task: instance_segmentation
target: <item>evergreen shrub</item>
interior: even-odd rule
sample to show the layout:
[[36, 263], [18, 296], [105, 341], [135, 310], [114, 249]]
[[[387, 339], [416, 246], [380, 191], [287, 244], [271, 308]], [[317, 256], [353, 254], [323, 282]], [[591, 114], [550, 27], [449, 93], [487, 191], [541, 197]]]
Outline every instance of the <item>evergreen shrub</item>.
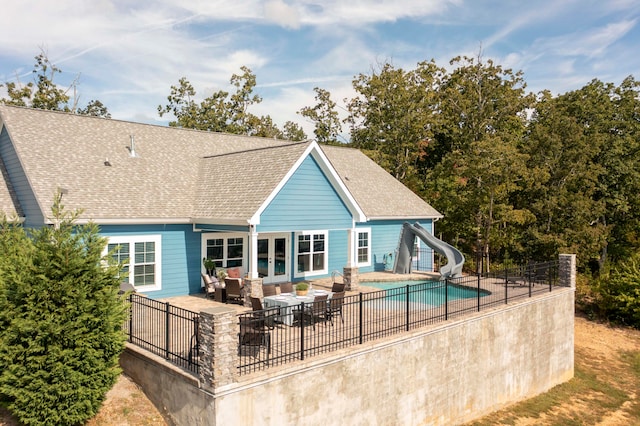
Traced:
[[58, 225], [34, 230], [29, 234], [21, 228], [4, 221], [0, 223], [0, 251], [3, 255], [0, 261], [0, 397], [12, 413], [25, 425], [82, 424], [96, 414], [107, 393], [119, 376], [118, 358], [124, 347], [125, 337], [121, 327], [126, 316], [126, 306], [118, 295], [120, 279], [118, 275], [119, 265], [113, 265], [101, 257], [107, 241], [100, 236], [96, 224], [74, 226], [77, 213], [64, 213], [58, 195], [52, 213]]

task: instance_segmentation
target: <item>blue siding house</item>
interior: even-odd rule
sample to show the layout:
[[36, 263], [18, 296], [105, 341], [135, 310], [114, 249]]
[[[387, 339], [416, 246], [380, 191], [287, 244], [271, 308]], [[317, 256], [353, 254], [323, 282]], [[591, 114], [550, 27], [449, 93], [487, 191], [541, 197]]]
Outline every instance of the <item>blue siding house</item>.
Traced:
[[397, 247], [403, 223], [419, 221], [430, 232], [440, 214], [358, 150], [333, 146], [321, 146], [312, 141], [296, 142], [165, 127], [25, 108], [0, 106], [0, 213], [31, 227], [51, 226], [51, 208], [56, 191], [62, 191], [65, 208], [83, 210], [77, 222], [95, 221], [108, 241], [107, 250], [127, 265], [129, 281], [139, 291], [155, 299], [201, 292], [204, 256], [213, 259], [218, 267], [238, 268], [244, 277], [268, 284], [326, 277], [346, 267], [355, 268], [361, 273], [384, 270]]

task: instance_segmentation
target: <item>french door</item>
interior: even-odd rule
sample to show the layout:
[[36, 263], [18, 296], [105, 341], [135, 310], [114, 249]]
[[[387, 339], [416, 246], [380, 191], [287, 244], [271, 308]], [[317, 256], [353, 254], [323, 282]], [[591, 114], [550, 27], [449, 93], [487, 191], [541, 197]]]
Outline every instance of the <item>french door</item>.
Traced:
[[257, 243], [258, 267], [258, 276], [263, 279], [264, 284], [276, 283], [289, 281], [289, 239], [287, 234], [268, 234], [259, 236]]

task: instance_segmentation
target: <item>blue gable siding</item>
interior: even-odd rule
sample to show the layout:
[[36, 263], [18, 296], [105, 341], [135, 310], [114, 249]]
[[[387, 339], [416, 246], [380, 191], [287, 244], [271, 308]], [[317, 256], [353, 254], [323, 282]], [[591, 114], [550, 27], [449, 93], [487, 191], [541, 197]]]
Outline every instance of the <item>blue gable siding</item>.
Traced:
[[256, 228], [258, 232], [272, 232], [335, 229], [349, 229], [352, 225], [352, 215], [312, 156], [308, 156], [285, 184], [261, 215], [260, 223]]
[[132, 225], [122, 226], [105, 225], [100, 227], [102, 235], [106, 237], [113, 236], [156, 235], [161, 235], [161, 248], [162, 252], [161, 265], [162, 289], [158, 291], [151, 291], [144, 293], [152, 298], [162, 298], [197, 293], [201, 291], [201, 244], [200, 233], [193, 233], [191, 225], [146, 225], [136, 226]]
[[24, 227], [38, 228], [44, 225], [44, 218], [40, 208], [37, 203], [35, 196], [19, 161], [14, 147], [4, 126], [0, 134], [0, 155], [5, 165], [10, 180], [22, 209], [25, 216]]

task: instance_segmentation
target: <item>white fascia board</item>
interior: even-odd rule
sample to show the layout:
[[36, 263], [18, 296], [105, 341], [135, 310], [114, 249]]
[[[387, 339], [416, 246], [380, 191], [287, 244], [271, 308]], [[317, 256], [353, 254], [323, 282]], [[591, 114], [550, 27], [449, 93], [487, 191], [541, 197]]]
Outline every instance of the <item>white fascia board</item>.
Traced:
[[304, 152], [270, 194], [254, 214], [249, 221], [249, 225], [256, 225], [260, 223], [260, 216], [286, 183], [292, 176], [306, 158], [310, 155], [315, 159], [340, 197], [345, 203], [352, 214], [356, 222], [362, 222], [366, 221], [366, 216], [344, 184], [316, 141], [312, 141]]
[[218, 225], [243, 226], [247, 226], [251, 223], [246, 219], [223, 219], [201, 218], [192, 218], [191, 221], [195, 226], [195, 224]]
[[[101, 225], [133, 225], [154, 224], [152, 225], [161, 224], [191, 224], [192, 222], [190, 218], [80, 218], [74, 221], [79, 224], [94, 223]], [[47, 222], [50, 224], [55, 223], [49, 218]]]
[[368, 221], [381, 220], [411, 220], [430, 219], [436, 221], [444, 217], [443, 215], [427, 215], [423, 216], [373, 216], [367, 217]]

